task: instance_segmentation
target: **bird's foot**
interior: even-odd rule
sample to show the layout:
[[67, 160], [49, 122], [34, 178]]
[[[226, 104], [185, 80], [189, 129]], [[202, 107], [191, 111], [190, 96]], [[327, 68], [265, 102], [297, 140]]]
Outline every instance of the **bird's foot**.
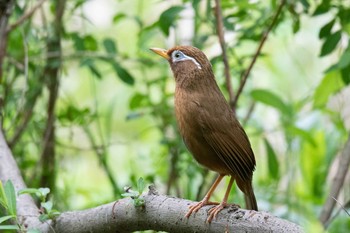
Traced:
[[193, 205], [189, 206], [189, 210], [184, 217], [189, 218], [192, 213], [195, 212], [195, 213], [204, 206], [207, 205], [219, 205], [219, 203], [217, 202], [211, 202], [206, 199], [203, 199], [203, 200]]
[[210, 209], [208, 213], [209, 215], [206, 222], [211, 223], [211, 221], [215, 218], [217, 218], [218, 213], [226, 207], [229, 206], [235, 209], [236, 211], [239, 207], [240, 209], [240, 206], [236, 204], [228, 204], [225, 202], [223, 202], [218, 205]]
[[210, 209], [208, 213], [209, 215], [207, 219], [207, 222], [210, 223], [211, 223], [212, 220], [217, 217], [218, 213], [228, 205], [225, 203], [220, 203], [220, 204]]

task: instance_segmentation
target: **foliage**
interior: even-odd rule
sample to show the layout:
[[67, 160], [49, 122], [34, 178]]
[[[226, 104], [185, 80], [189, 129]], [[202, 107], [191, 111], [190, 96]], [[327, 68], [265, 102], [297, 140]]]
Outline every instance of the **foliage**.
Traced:
[[40, 203], [40, 207], [42, 211], [41, 215], [39, 216], [39, 220], [43, 222], [49, 219], [55, 220], [54, 219], [61, 214], [60, 213], [60, 212], [54, 209], [53, 210], [53, 205], [52, 201], [48, 201], [46, 200], [49, 193], [50, 193], [50, 189], [48, 188], [37, 188], [39, 189], [31, 188], [26, 188], [28, 189], [23, 189], [18, 192], [19, 195], [24, 194], [33, 194], [39, 199]]
[[141, 176], [138, 180], [137, 185], [137, 191], [131, 190], [131, 187], [128, 187], [124, 188], [125, 191], [126, 192], [121, 195], [124, 197], [130, 197], [132, 200], [135, 207], [144, 207], [145, 203], [145, 201], [143, 197], [141, 197], [143, 191], [145, 186], [144, 181], [142, 177]]
[[19, 230], [21, 229], [19, 224], [18, 224], [16, 206], [16, 196], [14, 187], [11, 181], [7, 181], [4, 186], [0, 179], [0, 207], [3, 207], [7, 214], [1, 217], [0, 218], [0, 224], [2, 224], [7, 221], [10, 220], [14, 220], [17, 224], [13, 225], [0, 225], [0, 230]]
[[[147, 50], [151, 47], [171, 47], [176, 44], [191, 44], [205, 51], [211, 60], [218, 83], [225, 96], [229, 96], [223, 73], [222, 57], [218, 44], [214, 0], [178, 0], [173, 3], [155, 1], [115, 1], [102, 12], [88, 10], [98, 6], [92, 1], [66, 1], [63, 17], [55, 18], [60, 8], [59, 1], [47, 1], [41, 9], [9, 33], [6, 54], [1, 70], [0, 107], [4, 132], [29, 187], [49, 187], [53, 198], [61, 210], [87, 207], [111, 201], [122, 196], [122, 187], [130, 183], [139, 190], [125, 194], [139, 200], [144, 182], [154, 183], [166, 193], [191, 199], [201, 199], [215, 175], [197, 165], [187, 151], [178, 133], [173, 110], [174, 83], [168, 66]], [[239, 105], [236, 111], [250, 138], [257, 158], [257, 169], [254, 176], [254, 184], [260, 208], [294, 221], [319, 228], [317, 217], [328, 193], [330, 171], [337, 152], [341, 150], [349, 130], [348, 118], [344, 114], [348, 104], [342, 97], [349, 90], [350, 76], [350, 9], [346, 1], [328, 0], [316, 0], [285, 1], [281, 14], [267, 40], [239, 99]], [[234, 90], [238, 89], [240, 78], [248, 66], [281, 1], [237, 1], [221, 0], [227, 51]], [[24, 192], [35, 194], [43, 204], [45, 218], [52, 218], [58, 214], [52, 207], [52, 202], [44, 202], [46, 190], [30, 189]], [[17, 1], [9, 23], [16, 22], [37, 1]], [[341, 214], [330, 228], [330, 232], [349, 229], [348, 218]], [[14, 218], [15, 208], [9, 199], [1, 199], [8, 215], [2, 221]], [[94, 20], [98, 14], [107, 17], [110, 12], [108, 22], [101, 26]], [[235, 189], [230, 201], [240, 203], [244, 200]], [[6, 182], [2, 197], [11, 189]], [[47, 182], [46, 176], [53, 177], [53, 183]], [[136, 180], [140, 176], [145, 177], [145, 181]], [[221, 197], [223, 192], [214, 197]]]
[[[9, 180], [3, 185], [0, 179], [0, 207], [3, 207], [7, 214], [1, 217], [0, 218], [0, 230], [16, 230], [20, 232], [24, 232], [25, 230], [23, 226], [19, 222], [17, 215], [16, 205], [17, 205], [16, 201], [17, 195], [14, 188], [13, 183]], [[39, 217], [39, 220], [43, 222], [49, 219], [53, 219], [60, 214], [57, 210], [53, 209], [53, 205], [52, 201], [46, 201], [47, 196], [50, 191], [48, 188], [40, 188], [36, 189], [32, 188], [29, 188], [18, 191], [18, 195], [27, 194], [34, 194], [40, 201], [40, 207], [43, 211]], [[1, 225], [8, 220], [12, 220], [17, 224], [13, 225]], [[29, 229], [28, 232], [33, 232], [31, 233], [37, 232], [33, 229]]]

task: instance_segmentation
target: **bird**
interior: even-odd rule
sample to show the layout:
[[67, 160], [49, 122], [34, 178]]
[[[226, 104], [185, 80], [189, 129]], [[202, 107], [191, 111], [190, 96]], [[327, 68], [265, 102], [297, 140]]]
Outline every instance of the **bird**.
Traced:
[[[166, 59], [170, 65], [175, 81], [175, 91], [174, 100], [175, 114], [178, 127], [180, 133], [186, 146], [197, 162], [208, 169], [218, 173], [218, 177], [202, 200], [191, 206], [185, 216], [188, 218], [204, 206], [209, 205], [215, 205], [208, 212], [207, 222], [211, 223], [212, 220], [217, 218], [218, 213], [228, 205], [227, 200], [234, 181], [235, 181], [239, 189], [243, 192], [246, 205], [246, 209], [258, 211], [258, 208], [252, 184], [253, 173], [256, 165], [255, 157], [248, 137], [225, 98], [216, 82], [211, 64], [206, 55], [198, 48], [191, 46], [176, 46], [170, 49], [150, 48], [150, 50]], [[218, 185], [225, 176], [230, 176], [228, 187], [221, 203], [213, 202], [209, 200]]]

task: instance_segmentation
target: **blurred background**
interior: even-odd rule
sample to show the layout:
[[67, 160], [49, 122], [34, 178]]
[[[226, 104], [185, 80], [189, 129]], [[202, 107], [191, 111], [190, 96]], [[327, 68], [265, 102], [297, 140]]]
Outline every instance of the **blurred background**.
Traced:
[[[199, 166], [186, 149], [179, 135], [174, 117], [173, 98], [175, 84], [168, 63], [148, 49], [152, 47], [170, 48], [176, 45], [193, 45], [204, 51], [210, 60], [221, 89], [228, 99], [228, 94], [217, 27], [216, 2], [211, 0], [89, 0], [51, 1], [47, 0], [22, 22], [12, 28], [8, 35], [5, 55], [0, 53], [1, 69], [0, 105], [2, 125], [7, 141], [15, 156], [28, 187], [49, 187], [55, 208], [61, 211], [89, 208], [121, 198], [125, 186], [135, 187], [140, 176], [148, 184], [154, 184], [160, 193], [193, 200], [201, 200], [217, 175]], [[222, 0], [220, 9], [223, 19], [225, 39], [234, 94], [239, 87], [241, 78], [251, 62], [263, 37], [270, 25], [274, 24], [240, 95], [235, 110], [251, 141], [257, 163], [253, 181], [259, 209], [302, 225], [309, 232], [323, 232], [319, 217], [329, 193], [332, 182], [340, 164], [339, 157], [349, 136], [350, 120], [350, 49], [349, 44], [350, 22], [350, 1], [322, 0], [277, 1], [242, 0], [238, 1]], [[328, 232], [350, 232], [350, 218], [342, 207], [349, 210], [350, 190], [350, 178], [348, 174], [337, 200], [332, 216], [326, 224]], [[8, 23], [12, 25], [41, 1], [34, 0], [22, 1], [15, 1]], [[243, 195], [234, 186], [229, 201], [243, 205]], [[228, 179], [220, 185], [213, 199], [220, 201], [224, 194]]]

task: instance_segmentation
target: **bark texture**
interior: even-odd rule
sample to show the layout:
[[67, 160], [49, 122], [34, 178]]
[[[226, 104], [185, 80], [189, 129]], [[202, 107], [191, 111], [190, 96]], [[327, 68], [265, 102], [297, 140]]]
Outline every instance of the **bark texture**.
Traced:
[[[106, 232], [121, 233], [152, 229], [152, 230], [172, 232], [233, 232], [237, 233], [250, 232], [291, 232], [295, 233], [302, 232], [302, 229], [297, 225], [288, 221], [278, 218], [266, 212], [259, 212], [240, 209], [227, 208], [220, 212], [217, 218], [210, 224], [206, 223], [207, 213], [211, 206], [205, 207], [188, 219], [184, 217], [189, 205], [195, 203], [191, 201], [158, 194], [151, 185], [150, 191], [142, 196], [145, 201], [145, 207], [135, 207], [131, 198], [125, 198], [112, 203], [85, 210], [65, 212], [54, 220], [42, 223], [38, 220], [39, 210], [30, 195], [20, 195], [17, 199], [17, 210], [20, 221], [27, 229], [38, 229], [43, 233], [55, 232], [66, 233], [83, 233], [88, 232], [93, 233]], [[12, 181], [17, 191], [26, 187], [20, 172], [9, 148], [6, 143], [1, 130], [0, 131], [0, 178], [2, 182]]]

